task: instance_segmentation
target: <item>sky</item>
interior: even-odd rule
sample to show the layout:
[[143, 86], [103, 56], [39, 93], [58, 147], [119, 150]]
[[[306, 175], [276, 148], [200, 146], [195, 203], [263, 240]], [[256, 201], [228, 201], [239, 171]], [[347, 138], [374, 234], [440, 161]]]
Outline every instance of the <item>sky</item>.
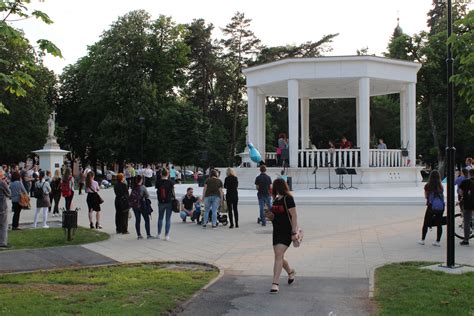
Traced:
[[274, 46], [292, 44], [300, 44], [307, 41], [316, 41], [326, 34], [339, 33], [332, 44], [333, 51], [326, 55], [355, 55], [358, 49], [368, 47], [370, 54], [381, 55], [386, 49], [388, 41], [397, 23], [397, 16], [404, 32], [410, 35], [426, 29], [427, 14], [431, 7], [431, 0], [278, 0], [269, 1], [265, 0], [177, 0], [58, 0], [46, 0], [42, 2], [33, 0], [31, 7], [46, 12], [54, 22], [51, 26], [34, 19], [16, 22], [13, 25], [24, 30], [28, 38], [33, 42], [40, 38], [46, 38], [55, 43], [62, 51], [64, 58], [46, 57], [45, 65], [59, 74], [65, 66], [74, 62], [79, 58], [87, 54], [87, 46], [99, 40], [101, 34], [119, 17], [132, 10], [143, 9], [147, 11], [155, 18], [161, 14], [172, 17], [177, 23], [188, 23], [197, 18], [202, 18], [216, 26], [214, 37], [220, 37], [219, 28], [227, 25], [236, 11], [244, 12], [246, 17], [252, 19], [251, 28], [265, 46]]

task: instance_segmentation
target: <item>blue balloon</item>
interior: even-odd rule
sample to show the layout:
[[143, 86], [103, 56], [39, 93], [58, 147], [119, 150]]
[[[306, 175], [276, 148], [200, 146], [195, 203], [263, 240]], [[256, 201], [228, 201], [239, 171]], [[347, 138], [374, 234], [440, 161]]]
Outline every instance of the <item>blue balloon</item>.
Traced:
[[260, 163], [262, 160], [261, 154], [259, 152], [253, 145], [252, 143], [248, 143], [249, 152], [250, 158], [253, 162], [258, 163]]

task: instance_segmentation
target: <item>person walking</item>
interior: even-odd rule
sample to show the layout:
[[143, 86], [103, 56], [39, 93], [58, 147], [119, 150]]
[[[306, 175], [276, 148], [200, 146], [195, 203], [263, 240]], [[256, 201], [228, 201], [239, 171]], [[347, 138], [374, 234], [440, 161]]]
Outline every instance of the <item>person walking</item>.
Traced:
[[98, 194], [99, 190], [100, 190], [99, 185], [94, 179], [95, 175], [93, 171], [89, 171], [86, 177], [86, 188], [85, 190], [87, 194], [87, 198], [86, 200], [88, 208], [88, 215], [90, 223], [90, 228], [94, 230], [93, 216], [93, 212], [96, 211], [96, 218], [95, 229], [102, 229], [102, 226], [100, 224], [100, 213], [101, 209], [100, 202], [100, 198]]
[[218, 174], [217, 170], [213, 169], [210, 172], [210, 177], [206, 181], [204, 186], [203, 193], [205, 209], [202, 226], [206, 228], [209, 216], [209, 211], [212, 211], [212, 228], [217, 228], [217, 210], [219, 206], [223, 200], [223, 186], [222, 181], [218, 178]]
[[79, 193], [77, 194], [81, 195], [85, 185], [85, 182], [87, 174], [85, 170], [84, 171], [82, 167], [80, 169], [78, 185], [79, 183]]
[[19, 204], [22, 193], [28, 195], [28, 191], [25, 188], [21, 179], [20, 173], [18, 171], [14, 171], [11, 176], [11, 181], [10, 186], [12, 206], [13, 215], [12, 226], [12, 230], [20, 230], [19, 226], [20, 214], [23, 207]]
[[65, 208], [68, 212], [71, 208], [71, 206], [74, 195], [74, 178], [72, 175], [71, 169], [69, 168], [65, 168], [61, 183], [61, 193], [65, 200]]
[[157, 238], [160, 239], [162, 230], [163, 220], [166, 214], [165, 235], [165, 240], [170, 240], [170, 232], [172, 209], [172, 200], [175, 195], [174, 190], [174, 183], [168, 178], [169, 174], [167, 169], [164, 168], [162, 172], [162, 177], [157, 181], [156, 185], [158, 201], [159, 216], [158, 217], [158, 233]]
[[283, 179], [279, 178], [274, 180], [273, 185], [273, 203], [271, 209], [273, 228], [273, 235], [272, 235], [274, 255], [273, 281], [270, 292], [274, 294], [279, 292], [279, 281], [282, 269], [286, 271], [288, 275], [288, 284], [293, 284], [296, 272], [290, 266], [284, 255], [292, 241], [296, 241], [298, 238], [298, 224], [296, 206], [294, 199], [289, 190], [287, 183]]
[[428, 229], [433, 226], [437, 226], [437, 236], [436, 240], [432, 244], [433, 246], [440, 247], [440, 242], [442, 234], [442, 218], [444, 210], [444, 189], [441, 182], [441, 178], [439, 172], [436, 170], [434, 170], [430, 173], [428, 181], [424, 188], [424, 193], [426, 201], [426, 208], [424, 220], [422, 230], [422, 239], [418, 242], [421, 246], [425, 244], [425, 239]]
[[153, 170], [149, 164], [148, 163], [146, 167], [143, 171], [143, 175], [145, 180], [145, 187], [152, 187]]
[[172, 184], [176, 183], [176, 170], [174, 165], [172, 165], [169, 171], [169, 174], [170, 180], [174, 183]]
[[8, 208], [7, 199], [11, 197], [11, 192], [9, 187], [7, 184], [7, 179], [4, 170], [0, 168], [0, 248], [8, 248]]
[[53, 203], [54, 202], [53, 214], [51, 215], [54, 217], [59, 216], [59, 203], [61, 196], [61, 179], [60, 170], [56, 169], [54, 173], [54, 175], [50, 183], [51, 187], [50, 200], [51, 205], [50, 207], [50, 211]]
[[474, 211], [474, 169], [469, 169], [468, 174], [468, 178], [461, 182], [459, 186], [459, 192], [462, 198], [463, 221], [464, 231], [464, 239], [460, 243], [460, 245], [465, 246], [469, 246], [469, 241], [471, 233], [472, 212]]
[[115, 214], [116, 232], [119, 234], [128, 234], [128, 216], [130, 208], [129, 203], [129, 193], [127, 184], [123, 173], [117, 173], [117, 181], [114, 186], [115, 200], [115, 206], [116, 214]]
[[33, 225], [36, 229], [38, 220], [38, 215], [41, 211], [43, 215], [43, 228], [50, 228], [47, 224], [49, 207], [50, 207], [50, 200], [49, 195], [51, 191], [51, 187], [49, 183], [45, 179], [45, 172], [40, 170], [39, 174], [38, 181], [36, 181], [34, 189], [34, 195], [36, 199], [36, 211], [34, 217], [34, 221]]
[[231, 229], [234, 228], [234, 217], [235, 219], [235, 227], [238, 228], [239, 217], [237, 205], [238, 205], [238, 179], [235, 173], [235, 170], [231, 168], [227, 168], [226, 177], [224, 181], [224, 187], [226, 190], [226, 200], [229, 218], [230, 224], [229, 228]]
[[257, 190], [257, 194], [259, 205], [259, 217], [257, 221], [259, 224], [260, 222], [262, 226], [266, 226], [266, 221], [264, 211], [266, 205], [269, 210], [272, 206], [271, 195], [272, 185], [272, 181], [270, 177], [266, 174], [266, 170], [267, 170], [265, 165], [260, 165], [260, 175], [255, 178], [255, 183]]

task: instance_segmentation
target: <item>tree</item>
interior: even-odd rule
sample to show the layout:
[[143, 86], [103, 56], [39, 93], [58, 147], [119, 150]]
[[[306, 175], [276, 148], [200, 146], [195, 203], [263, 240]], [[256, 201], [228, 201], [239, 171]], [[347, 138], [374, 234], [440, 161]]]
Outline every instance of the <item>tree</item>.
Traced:
[[[53, 23], [46, 13], [36, 10], [29, 12], [27, 6], [31, 0], [2, 0], [0, 3], [0, 11], [3, 15], [3, 19], [0, 20], [0, 87], [1, 94], [0, 105], [0, 114], [5, 114], [10, 113], [3, 102], [5, 93], [13, 94], [18, 97], [22, 97], [26, 96], [28, 89], [33, 87], [36, 83], [32, 74], [40, 70], [41, 66], [40, 59], [46, 52], [54, 56], [62, 57], [61, 52], [53, 43], [45, 39], [40, 39], [37, 41], [38, 49], [32, 47], [22, 31], [13, 27], [12, 24], [14, 20], [23, 19], [34, 17], [47, 24]], [[15, 56], [10, 55], [8, 49], [23, 52]]]
[[221, 41], [225, 49], [224, 57], [226, 66], [228, 70], [226, 79], [232, 78], [232, 80], [228, 80], [230, 92], [232, 92], [231, 105], [233, 115], [231, 132], [230, 153], [229, 157], [231, 161], [236, 153], [236, 144], [239, 119], [241, 118], [244, 111], [243, 97], [245, 85], [245, 78], [242, 72], [243, 68], [247, 67], [259, 52], [261, 48], [260, 41], [250, 29], [251, 19], [246, 18], [244, 13], [236, 12], [231, 21], [222, 31], [225, 38]]

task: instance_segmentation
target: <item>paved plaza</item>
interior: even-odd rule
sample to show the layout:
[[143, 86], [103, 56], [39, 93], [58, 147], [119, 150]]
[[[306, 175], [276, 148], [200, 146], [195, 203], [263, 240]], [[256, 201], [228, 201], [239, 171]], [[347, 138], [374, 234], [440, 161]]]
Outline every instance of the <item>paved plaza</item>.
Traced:
[[[291, 247], [287, 253], [288, 260], [297, 272], [297, 280], [294, 287], [286, 287], [286, 275], [282, 275], [280, 296], [281, 300], [291, 293], [308, 293], [301, 296], [301, 311], [305, 313], [326, 315], [331, 312], [342, 314], [350, 309], [369, 313], [369, 285], [374, 268], [387, 263], [413, 260], [444, 262], [446, 255], [445, 234], [440, 248], [431, 246], [431, 242], [435, 237], [435, 231], [428, 232], [426, 246], [418, 245], [425, 206], [419, 204], [398, 206], [392, 202], [385, 205], [298, 205], [298, 192], [296, 198], [299, 222], [305, 231], [305, 237], [302, 247], [298, 249]], [[264, 308], [265, 304], [256, 310], [250, 309], [257, 303], [249, 297], [254, 295], [266, 301], [271, 282], [273, 255], [271, 243], [272, 226], [262, 227], [256, 223], [258, 211], [257, 200], [252, 205], [250, 198], [240, 206], [240, 228], [234, 229], [220, 226], [216, 229], [204, 228], [190, 222], [183, 224], [177, 214], [172, 216], [171, 240], [137, 240], [134, 227], [134, 217], [129, 222], [129, 235], [115, 235], [114, 215], [115, 211], [113, 204], [114, 194], [112, 189], [100, 191], [104, 201], [102, 213], [104, 230], [112, 235], [109, 240], [82, 246], [87, 249], [119, 262], [160, 261], [190, 261], [211, 263], [224, 270], [224, 278], [202, 293], [202, 300], [218, 300], [225, 294], [218, 287], [230, 284], [235, 291], [224, 310], [217, 308], [213, 310], [233, 314], [253, 314], [273, 311]], [[456, 244], [456, 263], [474, 264], [474, 250], [470, 247], [461, 247]], [[79, 196], [76, 192], [73, 204], [81, 208], [79, 219], [80, 225], [87, 227], [88, 223], [84, 194]], [[326, 304], [315, 306], [315, 293], [322, 293], [326, 290], [333, 294], [332, 299], [323, 300]], [[152, 199], [155, 209], [152, 220], [152, 234], [156, 235], [157, 210], [156, 199]], [[31, 222], [34, 211], [22, 211], [22, 222]], [[330, 292], [337, 287], [346, 288], [346, 292]], [[176, 187], [178, 192], [184, 191], [185, 185]], [[338, 306], [336, 297], [345, 303]], [[361, 304], [361, 298], [368, 298], [365, 302]], [[245, 295], [237, 289], [244, 289]]]

